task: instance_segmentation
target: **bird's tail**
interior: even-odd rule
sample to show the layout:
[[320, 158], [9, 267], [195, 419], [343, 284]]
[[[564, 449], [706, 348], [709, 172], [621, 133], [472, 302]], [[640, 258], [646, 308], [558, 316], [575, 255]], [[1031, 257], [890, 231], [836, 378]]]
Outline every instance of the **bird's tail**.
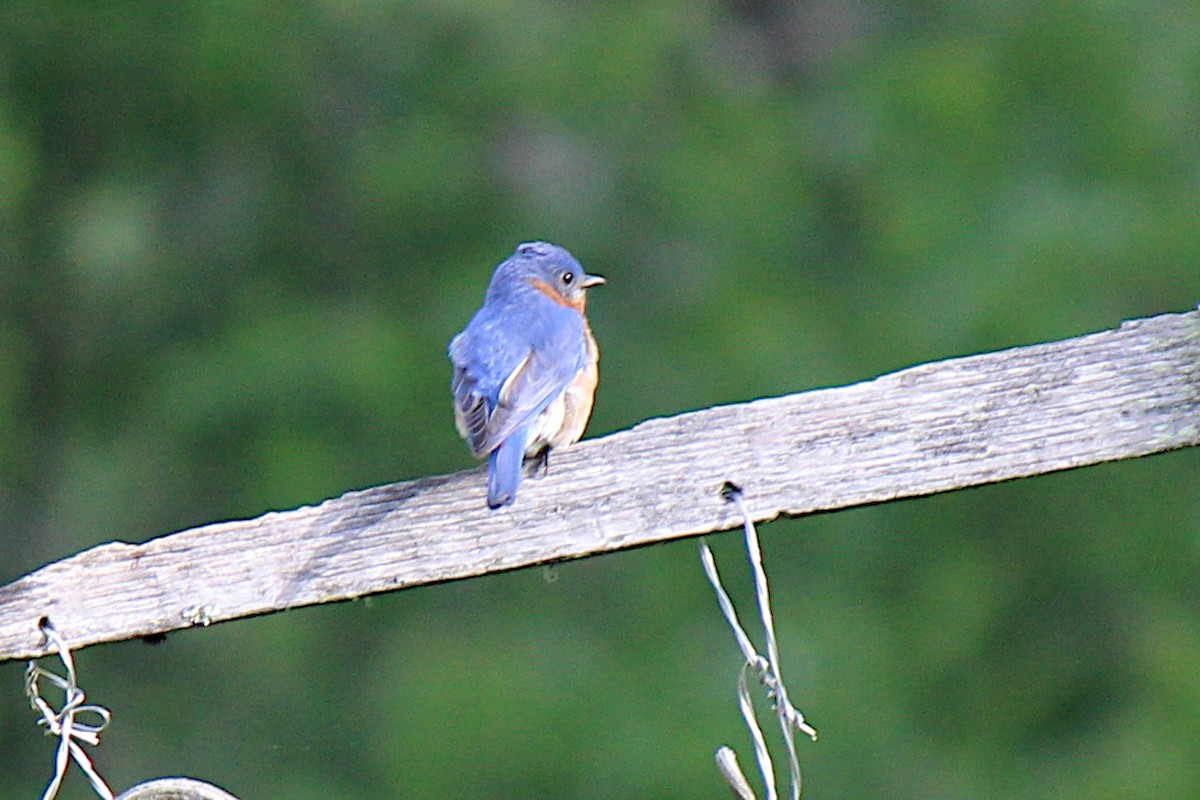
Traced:
[[488, 486], [487, 500], [489, 508], [495, 509], [513, 503], [521, 479], [526, 443], [528, 432], [526, 428], [520, 428], [502, 442], [500, 446], [491, 452], [489, 459]]

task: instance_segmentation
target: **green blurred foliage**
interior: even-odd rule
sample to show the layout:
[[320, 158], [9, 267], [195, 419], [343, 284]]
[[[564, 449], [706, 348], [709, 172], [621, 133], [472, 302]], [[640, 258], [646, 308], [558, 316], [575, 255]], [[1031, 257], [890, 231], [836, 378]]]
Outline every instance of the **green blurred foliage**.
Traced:
[[[492, 267], [524, 239], [556, 240], [610, 280], [590, 304], [605, 375], [590, 433], [602, 435], [655, 415], [864, 379], [918, 362], [1106, 329], [1127, 318], [1193, 307], [1200, 296], [1200, 10], [1183, 2], [901, 3], [752, 1], [579, 4], [531, 0], [283, 3], [9, 0], [0, 4], [0, 582], [105, 540], [138, 541], [193, 525], [312, 503], [354, 488], [471, 466], [450, 419], [445, 345], [478, 305]], [[763, 527], [788, 678], [823, 740], [801, 746], [809, 798], [1192, 798], [1200, 794], [1200, 514], [1196, 452], [1183, 453]], [[725, 797], [710, 757], [725, 742], [754, 763], [733, 700], [737, 658], [688, 541], [560, 566], [554, 583], [533, 570], [179, 633], [157, 647], [122, 642], [79, 654], [85, 689], [116, 714], [96, 761], [116, 788], [170, 773], [195, 775], [250, 798], [537, 797]], [[0, 665], [0, 797], [36, 797], [49, 775], [51, 754], [21, 696], [20, 664]], [[727, 577], [739, 576], [740, 547], [732, 535], [715, 541]], [[77, 775], [62, 796], [92, 796]]]

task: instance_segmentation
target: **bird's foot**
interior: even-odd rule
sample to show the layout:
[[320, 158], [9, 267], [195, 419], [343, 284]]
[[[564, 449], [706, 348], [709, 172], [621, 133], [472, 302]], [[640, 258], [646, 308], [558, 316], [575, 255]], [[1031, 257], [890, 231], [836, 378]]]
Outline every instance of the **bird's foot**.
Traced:
[[535, 454], [528, 459], [529, 463], [529, 477], [543, 477], [548, 474], [550, 446], [546, 445]]

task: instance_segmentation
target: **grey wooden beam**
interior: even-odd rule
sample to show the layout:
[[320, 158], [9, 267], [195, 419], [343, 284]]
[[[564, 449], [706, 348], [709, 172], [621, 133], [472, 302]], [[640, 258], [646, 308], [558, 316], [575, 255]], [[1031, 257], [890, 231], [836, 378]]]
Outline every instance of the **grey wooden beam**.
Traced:
[[140, 544], [104, 543], [41, 569], [0, 588], [0, 661], [45, 655], [37, 620], [47, 615], [74, 648], [297, 607], [599, 553], [735, 527], [741, 520], [720, 493], [727, 480], [743, 487], [750, 512], [757, 522], [934, 493], [1200, 445], [1200, 313], [1191, 312], [1131, 321], [1116, 329], [1056, 342], [916, 366], [862, 383], [713, 408], [650, 421], [554, 455], [548, 476], [525, 481], [514, 506], [490, 512], [484, 504], [484, 479], [481, 469], [360, 490], [312, 506], [186, 530]]

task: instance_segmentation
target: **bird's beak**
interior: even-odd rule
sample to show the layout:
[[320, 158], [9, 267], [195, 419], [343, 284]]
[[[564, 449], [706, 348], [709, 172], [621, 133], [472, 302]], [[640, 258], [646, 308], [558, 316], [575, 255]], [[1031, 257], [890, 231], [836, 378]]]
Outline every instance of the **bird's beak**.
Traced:
[[599, 275], [585, 274], [582, 284], [583, 289], [589, 288], [606, 283], [605, 278]]

